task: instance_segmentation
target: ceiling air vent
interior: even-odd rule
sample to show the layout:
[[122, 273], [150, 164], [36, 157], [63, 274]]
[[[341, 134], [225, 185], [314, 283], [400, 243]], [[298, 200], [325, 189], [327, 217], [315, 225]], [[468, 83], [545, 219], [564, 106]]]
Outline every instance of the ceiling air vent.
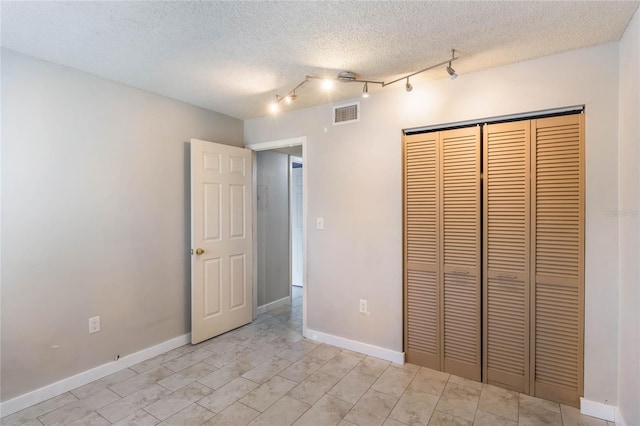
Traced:
[[346, 123], [358, 122], [360, 119], [360, 102], [355, 102], [355, 103], [333, 107], [333, 111], [332, 124], [335, 125], [348, 124]]

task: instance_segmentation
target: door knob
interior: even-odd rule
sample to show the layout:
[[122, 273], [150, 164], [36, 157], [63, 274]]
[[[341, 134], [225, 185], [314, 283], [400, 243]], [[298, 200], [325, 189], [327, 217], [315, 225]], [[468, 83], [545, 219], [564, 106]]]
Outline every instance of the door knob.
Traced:
[[205, 252], [204, 249], [200, 248], [197, 248], [195, 251], [196, 255], [201, 255]]

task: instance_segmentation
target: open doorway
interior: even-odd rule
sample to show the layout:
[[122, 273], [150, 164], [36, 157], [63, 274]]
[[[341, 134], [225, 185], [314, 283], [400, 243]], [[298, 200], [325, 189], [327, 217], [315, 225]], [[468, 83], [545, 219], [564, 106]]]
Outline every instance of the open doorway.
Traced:
[[305, 205], [304, 162], [305, 138], [284, 140], [246, 146], [254, 151], [254, 176], [255, 200], [254, 217], [254, 272], [255, 316], [263, 314], [276, 315], [282, 319], [287, 316], [286, 321], [291, 327], [304, 334], [306, 326], [306, 289], [305, 260], [306, 232]]

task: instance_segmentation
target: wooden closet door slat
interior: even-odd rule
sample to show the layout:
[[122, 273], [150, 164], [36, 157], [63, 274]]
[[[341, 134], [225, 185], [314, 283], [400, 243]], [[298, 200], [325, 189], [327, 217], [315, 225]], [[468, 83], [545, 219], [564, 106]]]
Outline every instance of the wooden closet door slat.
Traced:
[[529, 322], [530, 204], [530, 121], [484, 125], [483, 144], [484, 178], [483, 183], [483, 255], [483, 370], [484, 382], [516, 391], [529, 393]]
[[440, 132], [440, 141], [441, 149], [440, 160], [442, 260], [441, 279], [443, 290], [440, 295], [442, 332], [441, 341], [443, 370], [456, 375], [479, 381], [481, 376], [480, 267], [481, 232], [480, 224], [480, 127], [473, 127]]
[[440, 337], [439, 276], [438, 187], [438, 137], [437, 133], [404, 136], [404, 177], [405, 183], [404, 216], [404, 265], [405, 274], [404, 281], [405, 321], [405, 353], [407, 361], [440, 370]]
[[532, 283], [531, 366], [533, 373], [531, 392], [535, 396], [577, 406], [583, 391], [584, 318], [584, 114], [579, 114], [532, 120], [532, 155], [533, 159], [532, 180]]

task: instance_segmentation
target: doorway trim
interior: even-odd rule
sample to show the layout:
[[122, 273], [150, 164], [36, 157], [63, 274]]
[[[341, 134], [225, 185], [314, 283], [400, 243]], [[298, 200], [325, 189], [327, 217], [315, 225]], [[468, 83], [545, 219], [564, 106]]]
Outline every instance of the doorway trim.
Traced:
[[[244, 147], [253, 151], [253, 182], [254, 194], [257, 194], [257, 165], [255, 152], [301, 145], [303, 162], [308, 165], [307, 136], [297, 137], [244, 145]], [[307, 334], [307, 297], [308, 295], [307, 264], [307, 226], [308, 222], [307, 218], [308, 204], [308, 172], [307, 167], [303, 167], [303, 273], [303, 299], [302, 303], [303, 307], [303, 317], [302, 332], [303, 336]], [[253, 290], [254, 294], [253, 313], [254, 320], [257, 315], [257, 261], [253, 263], [254, 272], [253, 277]], [[257, 259], [257, 232], [253, 232], [253, 253], [254, 259]], [[253, 228], [257, 229], [257, 206], [255, 202], [253, 205]]]

